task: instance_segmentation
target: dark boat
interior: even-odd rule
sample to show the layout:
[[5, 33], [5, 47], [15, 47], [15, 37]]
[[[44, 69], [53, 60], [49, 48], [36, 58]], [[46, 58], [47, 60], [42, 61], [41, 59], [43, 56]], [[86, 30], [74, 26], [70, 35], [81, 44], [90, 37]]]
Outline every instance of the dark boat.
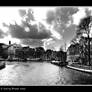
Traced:
[[5, 67], [5, 62], [4, 61], [0, 61], [0, 69], [6, 68]]
[[69, 63], [67, 62], [62, 62], [61, 61], [60, 66], [65, 66]]

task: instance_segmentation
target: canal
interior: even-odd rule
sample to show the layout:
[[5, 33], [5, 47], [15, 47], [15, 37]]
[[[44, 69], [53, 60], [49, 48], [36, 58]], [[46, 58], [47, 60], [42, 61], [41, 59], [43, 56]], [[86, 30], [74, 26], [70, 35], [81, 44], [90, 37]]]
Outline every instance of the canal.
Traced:
[[74, 70], [64, 67], [61, 68], [61, 67], [48, 63], [44, 62], [40, 63], [42, 62], [38, 62], [24, 63], [19, 63], [13, 62], [15, 63], [7, 63], [6, 67], [4, 69], [0, 70], [0, 86], [5, 85], [12, 85], [16, 86], [14, 85], [21, 86], [42, 86], [40, 85], [45, 86], [54, 86], [71, 85], [87, 85], [87, 84], [91, 85], [92, 83], [92, 75], [90, 74], [85, 73], [78, 71]]

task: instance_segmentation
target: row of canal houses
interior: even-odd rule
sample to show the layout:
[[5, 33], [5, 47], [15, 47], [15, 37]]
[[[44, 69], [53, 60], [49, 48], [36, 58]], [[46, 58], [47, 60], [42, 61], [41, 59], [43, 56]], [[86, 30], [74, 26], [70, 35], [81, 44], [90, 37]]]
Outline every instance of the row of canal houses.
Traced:
[[[30, 47], [23, 47], [19, 44], [14, 43], [13, 45], [11, 42], [12, 41], [9, 41], [9, 45], [4, 44], [1, 46], [5, 49], [5, 53], [9, 54], [8, 55], [7, 60], [12, 60], [13, 58], [13, 60], [17, 59], [17, 57], [16, 53], [18, 52], [19, 53], [20, 51], [20, 56], [22, 56], [21, 53], [21, 51], [24, 51], [22, 50], [26, 51], [30, 50]], [[46, 61], [54, 60], [59, 61], [66, 60], [64, 59], [66, 54], [67, 53], [65, 53], [61, 51], [56, 52], [58, 51], [46, 50], [48, 51], [41, 50], [44, 52], [41, 56], [40, 58], [43, 60], [48, 60]], [[32, 58], [30, 59], [34, 58], [32, 57], [33, 56], [35, 56], [35, 58], [38, 58], [38, 56], [34, 55], [36, 53], [33, 53], [33, 55], [31, 51], [30, 52], [31, 52], [32, 55], [31, 57], [31, 54], [29, 58], [29, 59]], [[36, 50], [37, 48], [32, 49], [32, 47], [31, 50], [33, 50], [37, 51]], [[24, 55], [23, 57], [25, 57]], [[19, 54], [18, 53], [18, 55], [19, 55]], [[26, 55], [26, 54], [25, 53], [25, 55]]]
[[3, 53], [9, 56], [6, 58], [9, 59], [13, 57], [14, 59], [15, 55], [17, 49], [21, 49], [23, 47], [19, 44], [15, 44], [17, 43], [11, 44], [11, 41], [9, 41], [9, 45], [8, 45], [1, 43], [0, 42], [0, 46], [3, 48], [3, 52], [0, 47], [0, 54], [1, 52], [0, 56], [0, 60], [2, 60], [2, 55]]

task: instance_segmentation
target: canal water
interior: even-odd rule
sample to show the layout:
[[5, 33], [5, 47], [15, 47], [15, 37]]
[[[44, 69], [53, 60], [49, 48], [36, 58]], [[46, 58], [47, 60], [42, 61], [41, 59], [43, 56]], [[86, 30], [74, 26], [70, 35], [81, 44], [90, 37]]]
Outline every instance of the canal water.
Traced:
[[39, 62], [23, 63], [19, 63], [13, 62], [15, 63], [10, 63], [10, 64], [8, 63], [4, 69], [0, 70], [0, 86], [6, 85], [19, 86], [54, 86], [71, 85], [89, 85], [87, 84], [91, 85], [92, 83], [92, 74], [89, 74], [74, 70], [64, 67], [60, 67], [52, 64], [51, 63], [41, 62], [43, 63]]

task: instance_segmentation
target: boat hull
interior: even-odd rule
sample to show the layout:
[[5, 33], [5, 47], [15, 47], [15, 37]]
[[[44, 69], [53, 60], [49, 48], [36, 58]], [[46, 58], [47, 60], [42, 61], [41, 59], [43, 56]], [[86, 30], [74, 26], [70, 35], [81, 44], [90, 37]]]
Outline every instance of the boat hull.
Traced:
[[6, 63], [2, 62], [0, 64], [0, 69], [1, 69], [5, 68], [5, 64]]

